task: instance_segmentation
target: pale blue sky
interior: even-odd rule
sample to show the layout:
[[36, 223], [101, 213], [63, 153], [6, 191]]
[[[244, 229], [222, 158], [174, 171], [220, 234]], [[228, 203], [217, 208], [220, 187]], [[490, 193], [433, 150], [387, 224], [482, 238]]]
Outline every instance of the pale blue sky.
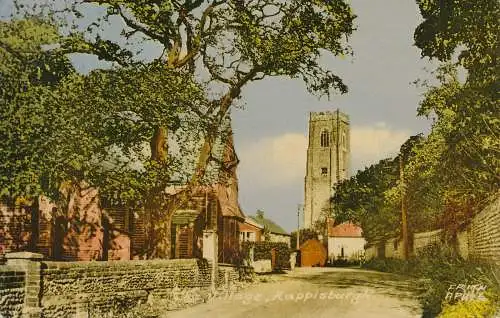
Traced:
[[[351, 169], [353, 173], [357, 170], [395, 153], [406, 138], [413, 134], [427, 131], [430, 125], [428, 121], [416, 118], [416, 110], [422, 92], [410, 83], [419, 78], [429, 78], [424, 68], [432, 69], [432, 65], [426, 60], [421, 60], [419, 51], [413, 44], [413, 31], [421, 20], [417, 6], [413, 0], [351, 0], [352, 6], [357, 17], [356, 22], [358, 28], [350, 40], [355, 56], [345, 60], [324, 58], [324, 62], [349, 85], [349, 94], [342, 96], [333, 96], [329, 102], [309, 95], [301, 81], [282, 78], [272, 78], [253, 83], [244, 88], [242, 101], [246, 109], [233, 111], [235, 144], [241, 163], [238, 169], [241, 207], [246, 214], [254, 214], [256, 209], [264, 210], [266, 216], [272, 219], [289, 231], [297, 227], [297, 205], [303, 201], [308, 111], [334, 110], [338, 107], [349, 115], [351, 120]], [[74, 59], [77, 69], [88, 71], [96, 66], [97, 58], [80, 56]], [[10, 0], [0, 0], [0, 15], [6, 15], [10, 10]], [[107, 31], [110, 36], [119, 35], [120, 26], [116, 24]], [[155, 56], [159, 51], [151, 45], [143, 56]]]
[[429, 78], [424, 68], [433, 69], [429, 61], [420, 59], [420, 52], [413, 44], [413, 31], [421, 20], [416, 2], [407, 0], [352, 0], [352, 6], [358, 17], [356, 21], [358, 28], [350, 42], [356, 55], [351, 60], [327, 60], [328, 65], [349, 85], [349, 94], [342, 96], [334, 96], [330, 101], [320, 100], [308, 94], [301, 81], [275, 78], [249, 85], [243, 92], [246, 109], [234, 112], [235, 145], [240, 157], [240, 203], [245, 212], [252, 214], [258, 207], [288, 231], [297, 227], [297, 204], [302, 203], [304, 195], [305, 158], [308, 111], [334, 110], [338, 107], [350, 116], [352, 129], [351, 138], [351, 173], [395, 153], [403, 141], [410, 135], [428, 131], [430, 122], [416, 117], [416, 110], [422, 92], [410, 83], [419, 78]]

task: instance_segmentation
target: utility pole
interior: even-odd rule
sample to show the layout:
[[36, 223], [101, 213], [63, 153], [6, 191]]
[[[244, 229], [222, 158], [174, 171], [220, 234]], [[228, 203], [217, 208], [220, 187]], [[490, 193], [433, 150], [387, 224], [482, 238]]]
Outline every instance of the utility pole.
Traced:
[[400, 172], [401, 194], [401, 200], [402, 222], [402, 226], [403, 248], [403, 259], [407, 261], [409, 257], [408, 234], [408, 220], [406, 201], [406, 184], [404, 178], [404, 172], [403, 155], [401, 152], [399, 158]]
[[299, 250], [300, 248], [300, 216], [301, 204], [298, 204], [297, 209], [297, 227], [296, 244], [296, 249]]

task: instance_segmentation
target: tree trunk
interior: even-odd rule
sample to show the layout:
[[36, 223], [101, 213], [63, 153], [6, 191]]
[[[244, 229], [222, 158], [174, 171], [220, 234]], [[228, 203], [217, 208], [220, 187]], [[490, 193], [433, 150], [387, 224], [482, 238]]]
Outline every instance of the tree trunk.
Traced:
[[161, 163], [165, 162], [167, 158], [167, 152], [168, 148], [167, 141], [167, 130], [163, 127], [157, 127], [154, 133], [150, 143], [151, 149], [151, 160]]
[[154, 235], [155, 237], [153, 241], [155, 245], [153, 250], [154, 250], [152, 257], [155, 258], [168, 259], [172, 259], [171, 250], [171, 225], [173, 213], [169, 213], [163, 214], [161, 210], [157, 215], [158, 217], [153, 220]]

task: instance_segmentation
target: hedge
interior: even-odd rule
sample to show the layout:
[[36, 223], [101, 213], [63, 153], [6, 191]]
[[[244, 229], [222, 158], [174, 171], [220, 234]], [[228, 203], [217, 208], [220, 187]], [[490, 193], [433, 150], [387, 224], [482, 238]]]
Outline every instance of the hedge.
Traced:
[[290, 269], [290, 250], [287, 243], [279, 242], [270, 242], [266, 241], [262, 242], [247, 242], [242, 243], [242, 252], [245, 258], [245, 259], [249, 260], [249, 251], [252, 246], [254, 249], [254, 260], [271, 260], [271, 250], [274, 249], [276, 250], [276, 260], [275, 269]]

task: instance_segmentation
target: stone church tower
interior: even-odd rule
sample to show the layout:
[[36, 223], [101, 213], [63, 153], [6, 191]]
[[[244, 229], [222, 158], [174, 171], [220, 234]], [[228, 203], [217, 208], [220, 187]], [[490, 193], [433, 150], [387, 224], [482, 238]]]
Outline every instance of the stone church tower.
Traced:
[[305, 182], [304, 225], [305, 229], [313, 227], [315, 222], [321, 218], [326, 213], [331, 213], [332, 206], [329, 201], [333, 194], [333, 188], [337, 181], [347, 179], [349, 171], [350, 149], [350, 134], [349, 117], [338, 110], [334, 111], [318, 112], [311, 112], [309, 119], [309, 141], [307, 153], [307, 158]]

